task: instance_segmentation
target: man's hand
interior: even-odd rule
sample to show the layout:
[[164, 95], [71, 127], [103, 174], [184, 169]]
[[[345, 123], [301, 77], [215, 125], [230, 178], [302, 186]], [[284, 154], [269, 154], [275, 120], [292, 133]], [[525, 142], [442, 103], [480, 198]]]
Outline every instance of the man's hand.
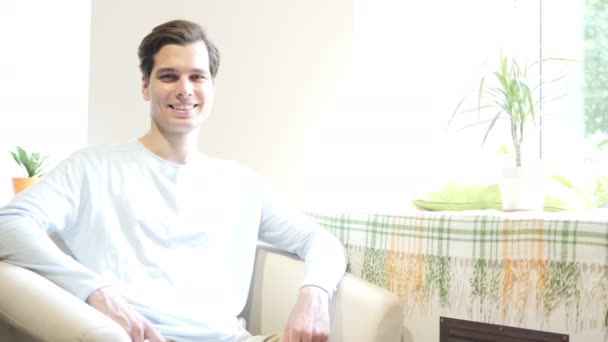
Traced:
[[329, 312], [329, 304], [328, 306], [329, 297], [328, 293], [320, 288], [313, 286], [306, 286], [301, 288], [297, 301], [290, 314], [283, 336], [283, 342], [324, 342], [328, 341], [330, 331]]
[[131, 338], [133, 342], [144, 342], [145, 339], [151, 342], [164, 342], [165, 340], [157, 330], [152, 326], [150, 322], [126, 302], [126, 300], [121, 296], [110, 286], [101, 288], [96, 290], [87, 298], [86, 302], [90, 305], [116, 322], [125, 329], [127, 333]]

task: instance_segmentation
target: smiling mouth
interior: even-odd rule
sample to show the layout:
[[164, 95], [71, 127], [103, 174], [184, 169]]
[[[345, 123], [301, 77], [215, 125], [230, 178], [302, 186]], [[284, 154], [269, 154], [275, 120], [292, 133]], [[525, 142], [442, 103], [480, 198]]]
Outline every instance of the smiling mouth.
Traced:
[[170, 108], [181, 111], [186, 111], [191, 110], [199, 105], [197, 104], [179, 104], [177, 105], [169, 105]]

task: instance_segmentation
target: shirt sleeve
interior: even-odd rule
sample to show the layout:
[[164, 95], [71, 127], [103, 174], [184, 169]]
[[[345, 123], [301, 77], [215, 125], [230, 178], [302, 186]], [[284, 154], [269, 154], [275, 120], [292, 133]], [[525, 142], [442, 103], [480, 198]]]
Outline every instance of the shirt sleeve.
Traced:
[[317, 286], [325, 290], [332, 297], [337, 285], [344, 275], [346, 267], [346, 254], [340, 241], [311, 219], [302, 213], [290, 208], [283, 202], [266, 190], [259, 236], [260, 240], [297, 255], [305, 260], [305, 277], [300, 286]]
[[84, 301], [92, 291], [109, 284], [58, 248], [48, 235], [53, 232], [61, 232], [73, 222], [78, 206], [83, 173], [73, 155], [61, 163], [38, 182], [18, 195], [7, 205], [0, 209], [0, 260], [27, 268], [38, 273]]

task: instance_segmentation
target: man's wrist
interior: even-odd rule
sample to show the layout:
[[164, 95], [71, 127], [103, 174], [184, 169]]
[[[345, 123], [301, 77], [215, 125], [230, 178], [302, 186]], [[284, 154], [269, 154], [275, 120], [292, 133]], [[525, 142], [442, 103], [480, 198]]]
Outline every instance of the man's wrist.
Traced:
[[309, 284], [311, 285], [303, 285], [300, 287], [300, 291], [308, 292], [310, 294], [322, 295], [325, 299], [329, 300], [330, 299], [330, 295], [328, 291], [321, 287], [317, 285], [315, 285]]
[[85, 302], [90, 305], [91, 303], [91, 301], [95, 301], [97, 299], [101, 296], [102, 298], [104, 295], [104, 293], [102, 293], [112, 285], [106, 285], [95, 289], [86, 297]]

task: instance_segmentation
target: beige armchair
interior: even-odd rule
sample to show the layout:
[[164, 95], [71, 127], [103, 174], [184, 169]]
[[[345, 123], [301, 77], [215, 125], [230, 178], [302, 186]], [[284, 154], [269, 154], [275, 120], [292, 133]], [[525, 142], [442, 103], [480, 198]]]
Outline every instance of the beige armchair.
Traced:
[[[67, 342], [74, 341], [87, 342], [130, 341], [127, 336], [118, 325], [80, 300], [33, 272], [4, 262], [0, 262], [0, 341], [48, 341]], [[330, 304], [331, 330], [330, 341], [363, 342], [401, 342], [403, 318], [403, 307], [398, 297], [385, 290], [347, 274], [341, 282]], [[266, 246], [260, 246], [257, 253], [255, 269], [248, 302], [242, 315], [248, 320], [247, 329], [255, 334], [281, 332], [289, 312], [296, 299], [297, 289], [304, 272], [303, 262], [291, 255]]]

